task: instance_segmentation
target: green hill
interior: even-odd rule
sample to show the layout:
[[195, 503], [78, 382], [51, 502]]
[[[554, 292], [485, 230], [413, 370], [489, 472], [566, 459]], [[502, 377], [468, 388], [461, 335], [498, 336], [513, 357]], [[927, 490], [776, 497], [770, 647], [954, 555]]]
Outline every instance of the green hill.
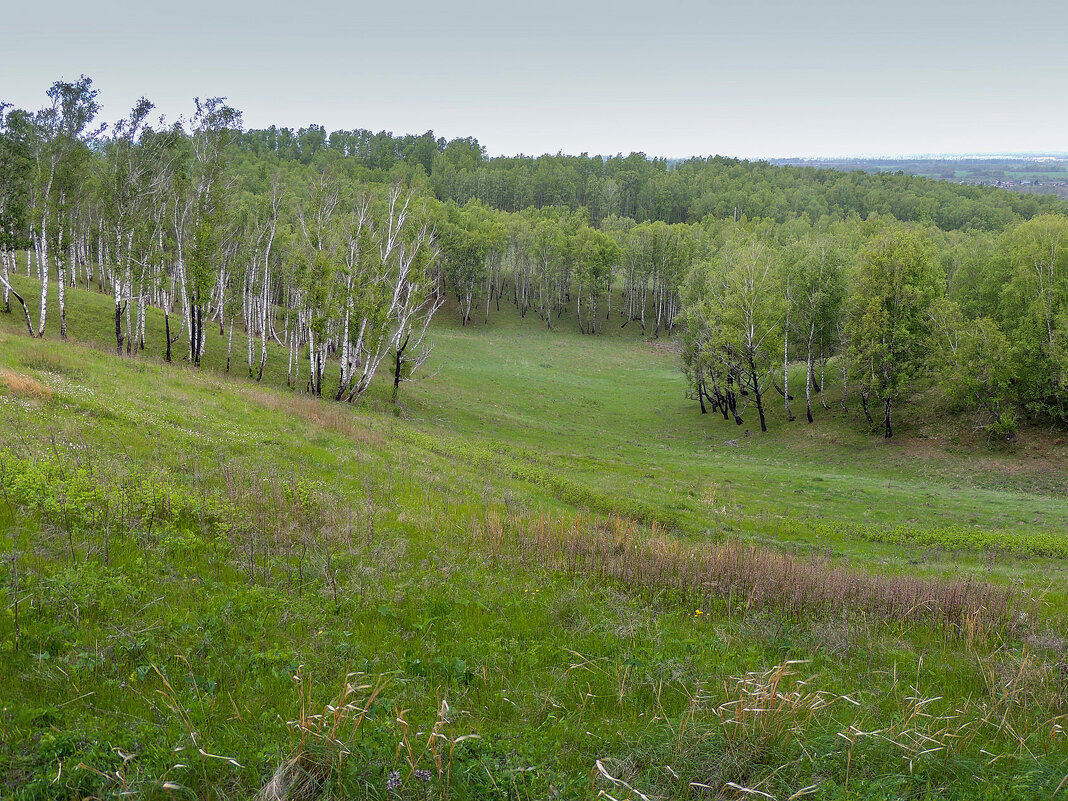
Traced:
[[384, 383], [359, 408], [311, 398], [285, 387], [285, 351], [273, 350], [262, 382], [245, 378], [239, 331], [229, 374], [225, 372], [225, 336], [211, 330], [202, 370], [162, 362], [162, 319], [149, 310], [145, 353], [117, 358], [107, 323], [112, 297], [75, 289], [67, 302], [72, 342], [29, 339], [16, 315], [0, 315], [0, 575], [5, 600], [0, 622], [0, 796], [7, 798], [167, 797], [368, 798], [731, 798], [763, 793], [776, 798], [1049, 798], [1062, 788], [1068, 757], [1062, 726], [1068, 709], [1065, 677], [1068, 447], [1044, 430], [1025, 431], [1014, 450], [998, 450], [960, 434], [955, 420], [906, 429], [891, 443], [870, 435], [834, 403], [812, 426], [778, 417], [766, 436], [697, 411], [669, 340], [643, 341], [631, 328], [592, 338], [510, 314], [496, 314], [491, 328], [438, 317], [424, 380], [403, 386], [397, 407]]

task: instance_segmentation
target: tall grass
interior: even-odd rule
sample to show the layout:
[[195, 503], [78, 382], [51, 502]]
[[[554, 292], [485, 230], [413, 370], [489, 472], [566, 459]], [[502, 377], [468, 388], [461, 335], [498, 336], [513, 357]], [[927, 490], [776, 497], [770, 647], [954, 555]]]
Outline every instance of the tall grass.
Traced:
[[1012, 623], [1015, 599], [1010, 589], [970, 578], [931, 579], [914, 575], [872, 574], [837, 565], [823, 558], [805, 557], [735, 540], [699, 545], [667, 535], [656, 523], [645, 529], [623, 517], [507, 518], [491, 513], [471, 524], [471, 535], [503, 558], [514, 558], [536, 567], [615, 582], [650, 596], [669, 592], [681, 602], [700, 608], [715, 599], [726, 600], [729, 606], [741, 610], [774, 608], [796, 619], [845, 614], [865, 616], [880, 622], [939, 624], [967, 638], [1002, 632]]

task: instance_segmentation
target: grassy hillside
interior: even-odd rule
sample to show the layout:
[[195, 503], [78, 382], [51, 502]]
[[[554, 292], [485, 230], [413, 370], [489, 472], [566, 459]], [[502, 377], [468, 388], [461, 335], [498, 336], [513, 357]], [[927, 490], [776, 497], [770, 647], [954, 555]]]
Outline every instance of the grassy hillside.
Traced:
[[1068, 774], [1065, 561], [1068, 556], [1068, 451], [1056, 432], [1028, 431], [1010, 452], [961, 436], [959, 424], [917, 412], [893, 444], [871, 435], [832, 400], [812, 426], [773, 414], [769, 435], [752, 434], [687, 402], [670, 341], [643, 342], [630, 327], [593, 338], [502, 313], [488, 326], [461, 327], [442, 313], [426, 380], [403, 387], [399, 408], [382, 385], [360, 409], [307, 398], [285, 388], [285, 353], [274, 350], [262, 383], [243, 378], [243, 341], [236, 331], [231, 374], [225, 375], [225, 339], [212, 334], [203, 371], [160, 361], [162, 319], [149, 315], [148, 351], [130, 359], [113, 356], [107, 296], [71, 292], [71, 343], [27, 338], [16, 315], [0, 315], [0, 576], [5, 600], [0, 622], [0, 798], [249, 797], [342, 798], [754, 797], [873, 798], [1050, 798]]

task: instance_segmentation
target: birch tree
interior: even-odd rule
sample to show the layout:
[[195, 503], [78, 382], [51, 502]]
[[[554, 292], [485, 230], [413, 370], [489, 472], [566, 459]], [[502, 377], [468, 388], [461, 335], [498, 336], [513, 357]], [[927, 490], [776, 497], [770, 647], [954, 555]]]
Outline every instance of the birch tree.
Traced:
[[[482, 205], [474, 201], [461, 209], [454, 204], [443, 204], [435, 229], [445, 280], [456, 296], [462, 325], [470, 323], [474, 294], [489, 283], [490, 273], [487, 258], [493, 245], [491, 223]], [[487, 286], [487, 297], [491, 290]]]
[[[167, 162], [164, 138], [154, 136], [146, 121], [154, 106], [146, 98], [140, 98], [127, 117], [115, 125], [112, 135], [105, 144], [103, 170], [104, 217], [112, 261], [112, 290], [114, 298], [114, 328], [117, 353], [122, 353], [124, 345], [127, 355], [133, 352], [135, 331], [132, 322], [135, 268], [139, 268], [140, 290], [144, 291], [149, 265], [148, 252], [159, 247], [163, 224], [161, 207], [164, 203], [164, 189], [168, 183], [170, 166]], [[123, 315], [128, 323], [123, 331]], [[143, 310], [144, 299], [139, 304]]]
[[297, 263], [297, 314], [307, 345], [308, 355], [310, 391], [317, 396], [322, 394], [322, 383], [331, 338], [333, 334], [341, 300], [337, 285], [342, 266], [343, 250], [341, 226], [337, 218], [342, 200], [341, 191], [336, 181], [326, 174], [318, 174], [309, 184], [305, 199], [298, 205], [297, 214], [301, 236], [300, 246], [294, 253]]
[[[815, 381], [816, 362], [825, 360], [827, 346], [835, 340], [835, 328], [840, 316], [845, 291], [844, 258], [841, 251], [830, 236], [817, 234], [800, 239], [787, 253], [786, 274], [789, 285], [787, 331], [805, 355], [805, 396], [807, 421], [812, 424], [812, 391]], [[784, 366], [784, 390], [788, 395], [788, 362]], [[818, 386], [822, 391], [822, 377]]]
[[1043, 215], [1021, 224], [1008, 234], [1005, 243], [1010, 265], [1010, 273], [1001, 293], [1002, 317], [1012, 343], [1017, 388], [1023, 402], [1033, 413], [1068, 422], [1068, 215]]
[[11, 109], [5, 104], [0, 104], [0, 279], [5, 313], [11, 313], [10, 297], [14, 296], [21, 306], [29, 335], [35, 335], [29, 311], [22, 295], [12, 288], [10, 277], [16, 270], [15, 253], [29, 246], [29, 222], [31, 187], [33, 178], [32, 117], [25, 111]]
[[892, 412], [894, 407], [907, 400], [924, 368], [930, 346], [930, 312], [932, 304], [945, 292], [945, 278], [934, 257], [933, 247], [929, 239], [914, 231], [901, 227], [895, 227], [878, 235], [861, 254], [857, 280], [851, 299], [850, 334], [851, 352], [866, 409], [868, 396], [874, 396], [882, 403], [884, 437], [893, 437]]
[[[52, 253], [67, 221], [61, 216], [67, 208], [67, 194], [80, 188], [88, 158], [88, 143], [103, 130], [92, 131], [90, 127], [99, 109], [97, 98], [98, 90], [94, 89], [90, 78], [83, 76], [76, 82], [56, 81], [46, 92], [51, 102], [34, 116], [33, 152], [35, 164], [35, 178], [33, 186], [34, 227], [33, 240], [41, 283], [40, 309], [37, 336], [43, 338], [45, 331]], [[59, 251], [55, 255], [57, 266], [57, 286], [61, 337], [66, 339], [65, 287], [68, 264]]]
[[762, 432], [767, 431], [764, 397], [770, 386], [773, 360], [782, 343], [782, 301], [777, 289], [778, 256], [768, 245], [756, 240], [730, 241], [720, 256], [724, 272], [725, 312], [724, 322], [729, 346], [737, 355], [742, 365], [740, 375], [744, 389], [753, 392]]
[[583, 225], [572, 239], [570, 248], [571, 256], [574, 265], [575, 303], [576, 317], [580, 333], [593, 334], [597, 333], [598, 304], [599, 298], [609, 292], [612, 271], [618, 258], [619, 249], [614, 240], [604, 233]]
[[[390, 352], [411, 353], [421, 348], [430, 320], [442, 303], [434, 291], [433, 267], [440, 257], [429, 222], [415, 219], [412, 213], [412, 194], [394, 184], [389, 190], [382, 209], [375, 216], [373, 234], [377, 256], [364, 290], [373, 302], [364, 304], [359, 337], [359, 361], [337, 398], [357, 402], [367, 390], [380, 365]], [[426, 359], [408, 360], [409, 378], [412, 366]], [[401, 379], [395, 377], [394, 388], [399, 387]]]
[[192, 156], [187, 196], [178, 202], [182, 203], [180, 236], [185, 240], [180, 267], [188, 294], [187, 302], [190, 339], [189, 361], [199, 366], [205, 344], [204, 319], [206, 307], [210, 306], [220, 282], [222, 256], [226, 246], [228, 188], [226, 174], [226, 147], [241, 126], [241, 112], [225, 104], [225, 98], [213, 97], [203, 101], [197, 98], [191, 133]]
[[959, 343], [949, 356], [948, 369], [944, 374], [949, 394], [968, 408], [979, 412], [980, 420], [977, 426], [993, 438], [1015, 439], [1017, 424], [1016, 409], [1012, 400], [1015, 373], [1010, 343], [994, 320], [982, 317], [961, 324]]

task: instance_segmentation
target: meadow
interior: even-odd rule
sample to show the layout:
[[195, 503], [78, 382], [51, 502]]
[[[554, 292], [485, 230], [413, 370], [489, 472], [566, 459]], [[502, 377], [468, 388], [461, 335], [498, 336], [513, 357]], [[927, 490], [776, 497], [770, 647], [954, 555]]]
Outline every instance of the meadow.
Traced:
[[773, 409], [767, 434], [704, 414], [688, 398], [672, 339], [644, 340], [633, 326], [584, 337], [565, 315], [551, 332], [535, 319], [506, 314], [464, 327], [449, 307], [434, 322], [430, 368], [391, 405], [384, 380], [358, 408], [311, 398], [285, 386], [285, 352], [277, 348], [260, 383], [247, 378], [239, 333], [227, 374], [224, 337], [210, 333], [203, 369], [162, 362], [162, 318], [149, 311], [147, 349], [131, 358], [115, 356], [106, 295], [76, 289], [67, 293], [71, 342], [29, 339], [17, 315], [0, 315], [0, 773], [1, 798], [610, 798], [1052, 798], [1068, 792], [1068, 573], [1068, 452], [1062, 430], [1024, 427], [1015, 445], [993, 444], [944, 408], [935, 386], [901, 412], [898, 436], [888, 443], [830, 396], [812, 426]]

